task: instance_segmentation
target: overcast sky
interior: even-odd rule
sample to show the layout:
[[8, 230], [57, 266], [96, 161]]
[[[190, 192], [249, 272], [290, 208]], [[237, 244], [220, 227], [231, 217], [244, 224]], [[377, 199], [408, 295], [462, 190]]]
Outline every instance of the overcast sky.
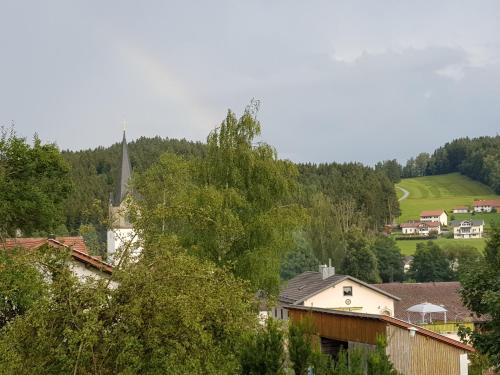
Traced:
[[202, 140], [223, 119], [228, 107], [239, 114], [253, 97], [261, 101], [259, 117], [263, 126], [262, 139], [276, 147], [280, 157], [298, 161], [359, 161], [371, 164], [379, 160], [396, 158], [404, 160], [422, 151], [430, 151], [455, 137], [494, 135], [500, 130], [500, 1], [400, 1], [229, 0], [191, 1], [0, 1], [0, 124], [8, 125], [14, 122], [17, 133], [29, 137], [36, 131], [44, 141], [54, 141], [63, 149], [93, 148], [119, 142], [125, 119], [129, 140], [145, 135]]

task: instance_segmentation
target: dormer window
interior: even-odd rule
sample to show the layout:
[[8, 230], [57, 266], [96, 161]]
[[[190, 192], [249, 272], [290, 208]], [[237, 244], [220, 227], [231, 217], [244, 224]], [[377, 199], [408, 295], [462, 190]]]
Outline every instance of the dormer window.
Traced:
[[350, 296], [354, 295], [352, 293], [352, 286], [346, 286], [344, 287], [343, 288], [343, 296]]

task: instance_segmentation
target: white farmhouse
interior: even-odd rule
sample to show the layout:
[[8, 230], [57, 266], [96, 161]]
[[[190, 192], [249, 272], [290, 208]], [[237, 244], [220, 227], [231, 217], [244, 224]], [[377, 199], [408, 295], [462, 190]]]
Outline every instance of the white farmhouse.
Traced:
[[458, 207], [454, 207], [452, 210], [453, 213], [469, 213], [469, 208], [466, 206], [456, 206]]
[[443, 210], [428, 210], [430, 211], [425, 211], [421, 212], [420, 217], [420, 221], [423, 222], [439, 222], [442, 226], [447, 226], [447, 222], [448, 218], [446, 212]]
[[474, 207], [474, 211], [477, 212], [491, 212], [495, 210], [500, 213], [500, 200], [476, 200], [473, 205]]
[[279, 294], [279, 306], [272, 309], [270, 313], [276, 319], [288, 319], [287, 306], [305, 306], [337, 310], [394, 316], [394, 300], [398, 302], [399, 298], [351, 276], [335, 274], [335, 267], [320, 264], [319, 272], [307, 271], [291, 279]]
[[409, 221], [400, 225], [403, 234], [408, 235], [412, 235], [427, 236], [432, 233], [441, 234], [441, 223], [437, 221], [435, 222], [427, 222]]
[[449, 223], [453, 229], [453, 234], [455, 239], [481, 238], [483, 234], [484, 228], [484, 220], [464, 220], [460, 221], [456, 220]]

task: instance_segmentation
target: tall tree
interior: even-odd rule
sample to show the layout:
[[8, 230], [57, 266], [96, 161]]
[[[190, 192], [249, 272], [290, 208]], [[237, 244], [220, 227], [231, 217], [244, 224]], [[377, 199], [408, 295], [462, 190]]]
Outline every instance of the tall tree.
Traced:
[[410, 276], [414, 278], [418, 282], [441, 281], [450, 281], [453, 277], [453, 271], [446, 253], [441, 249], [439, 245], [429, 240], [427, 243], [419, 243], [416, 245], [416, 249], [410, 270]]
[[25, 139], [17, 136], [13, 129], [8, 130], [2, 129], [0, 140], [0, 235], [14, 236], [17, 229], [28, 235], [37, 230], [49, 232], [54, 230], [59, 224], [63, 223], [62, 206], [71, 189], [71, 183], [68, 176], [69, 168], [55, 144], [42, 144], [41, 140], [35, 135], [32, 145], [28, 144]]
[[380, 276], [383, 282], [403, 281], [404, 277], [403, 256], [402, 258], [401, 252], [395, 241], [389, 237], [378, 237], [375, 241], [372, 247], [377, 259], [377, 264]]
[[276, 293], [279, 286], [279, 272], [282, 259], [294, 244], [293, 233], [303, 226], [307, 214], [295, 201], [294, 192], [297, 188], [297, 169], [291, 162], [279, 160], [274, 149], [265, 143], [254, 144], [254, 138], [260, 134], [260, 124], [256, 119], [255, 108], [249, 107], [239, 119], [229, 110], [225, 121], [208, 136], [206, 157], [189, 161], [167, 155], [143, 175], [138, 176], [134, 184], [141, 197], [139, 201], [140, 211], [135, 224], [147, 242], [164, 235], [175, 234], [191, 253], [232, 269], [235, 274], [250, 281], [256, 289], [261, 289]]
[[487, 242], [485, 249], [484, 256], [468, 264], [466, 268], [462, 270], [460, 279], [462, 286], [461, 292], [463, 301], [467, 307], [480, 316], [485, 315], [488, 317], [481, 330], [476, 331], [464, 330], [464, 337], [469, 337], [473, 345], [480, 353], [484, 354], [489, 358], [492, 365], [497, 367], [500, 366], [500, 228], [494, 228]]

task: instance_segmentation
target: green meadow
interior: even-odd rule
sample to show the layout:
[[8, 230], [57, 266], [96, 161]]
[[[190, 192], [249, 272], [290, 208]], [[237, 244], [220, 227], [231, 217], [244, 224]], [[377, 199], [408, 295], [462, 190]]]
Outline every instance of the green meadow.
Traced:
[[[483, 184], [473, 180], [458, 173], [451, 174], [404, 179], [396, 185], [410, 192], [407, 198], [400, 202], [401, 215], [398, 219], [398, 224], [413, 219], [418, 220], [421, 211], [443, 209], [448, 213], [449, 221], [453, 217], [458, 220], [467, 218], [480, 219], [484, 220], [486, 224], [486, 229], [492, 225], [496, 225], [500, 226], [500, 213], [462, 214], [452, 214], [451, 210], [456, 206], [471, 206], [474, 200], [479, 199], [500, 199], [500, 196], [493, 193], [490, 188]], [[485, 238], [477, 239], [458, 240], [452, 239], [440, 238], [433, 241], [439, 244], [461, 244], [474, 246], [479, 249], [483, 249], [485, 244]], [[419, 240], [405, 240], [396, 242], [404, 255], [412, 255], [415, 251], [417, 243], [425, 241]], [[396, 189], [397, 194], [399, 199], [403, 195], [402, 190]]]
[[[456, 245], [458, 244], [463, 246], [468, 245], [472, 246], [480, 250], [483, 250], [485, 245], [485, 238], [473, 239], [469, 239], [459, 240], [443, 238], [439, 238], [433, 241], [440, 245], [451, 244]], [[396, 241], [403, 255], [413, 255], [416, 249], [416, 244], [422, 242], [426, 242], [426, 240], [399, 240], [401, 241]]]
[[[475, 199], [500, 199], [500, 196], [493, 193], [490, 188], [483, 184], [473, 180], [458, 173], [451, 174], [404, 179], [397, 185], [405, 189], [410, 193], [408, 197], [400, 202], [401, 211], [401, 215], [398, 220], [399, 223], [414, 219], [418, 220], [420, 212], [424, 210], [430, 210], [445, 209], [451, 216], [451, 211], [455, 206], [466, 205], [471, 205]], [[487, 215], [484, 216], [485, 221], [489, 221], [488, 217], [493, 218], [499, 214]], [[471, 215], [455, 215], [457, 219]], [[397, 193], [399, 197], [403, 194], [398, 188]]]

